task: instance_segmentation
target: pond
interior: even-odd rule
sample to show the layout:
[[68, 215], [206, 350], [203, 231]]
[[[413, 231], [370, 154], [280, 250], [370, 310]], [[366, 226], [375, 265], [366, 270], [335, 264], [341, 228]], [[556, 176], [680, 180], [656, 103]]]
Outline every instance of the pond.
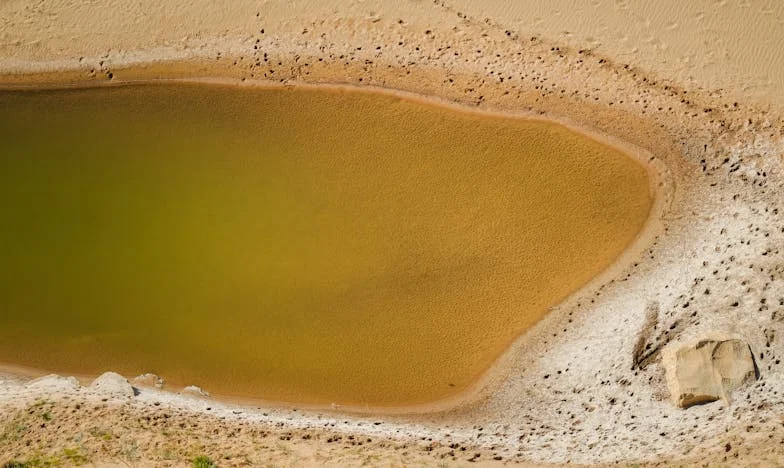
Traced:
[[197, 384], [216, 394], [301, 403], [392, 406], [429, 402], [461, 392], [482, 375], [509, 344], [555, 305], [609, 266], [634, 239], [645, 223], [653, 202], [646, 169], [626, 154], [554, 123], [465, 112], [384, 93], [334, 89], [238, 87], [197, 84], [153, 84], [75, 89], [0, 92], [0, 362], [56, 371], [90, 374], [113, 370], [129, 375], [152, 371], [179, 385]]

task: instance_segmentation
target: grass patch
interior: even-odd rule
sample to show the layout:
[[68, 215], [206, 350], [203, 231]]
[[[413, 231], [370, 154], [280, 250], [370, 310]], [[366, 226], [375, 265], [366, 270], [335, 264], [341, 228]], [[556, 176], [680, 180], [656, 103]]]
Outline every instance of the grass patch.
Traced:
[[206, 456], [202, 455], [193, 459], [192, 464], [193, 468], [217, 468], [217, 464], [210, 458]]
[[92, 437], [106, 441], [110, 441], [113, 437], [112, 433], [110, 431], [96, 427], [89, 430]]
[[63, 451], [63, 457], [69, 462], [75, 465], [81, 465], [86, 463], [89, 461], [88, 457], [83, 454], [78, 448], [64, 448]]
[[58, 466], [62, 465], [62, 460], [60, 457], [53, 455], [46, 455], [39, 452], [36, 452], [32, 457], [25, 462], [22, 466], [31, 468], [34, 467], [42, 467], [46, 468], [51, 467]]
[[0, 435], [0, 442], [9, 441], [15, 441], [20, 439], [28, 430], [28, 426], [22, 422], [18, 418], [9, 424]]
[[30, 468], [28, 467], [32, 466], [25, 462], [17, 461], [10, 461], [3, 464], [1, 468]]

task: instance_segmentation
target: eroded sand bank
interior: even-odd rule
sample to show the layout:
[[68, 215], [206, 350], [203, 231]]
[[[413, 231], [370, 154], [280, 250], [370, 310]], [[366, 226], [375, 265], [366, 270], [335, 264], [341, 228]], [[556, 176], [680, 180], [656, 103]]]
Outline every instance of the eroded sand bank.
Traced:
[[[706, 81], [680, 82], [649, 62], [647, 70], [590, 49], [542, 39], [547, 31], [504, 27], [503, 8], [481, 17], [450, 4], [418, 2], [301, 5], [239, 3], [230, 8], [202, 2], [189, 6], [109, 2], [92, 5], [90, 12], [70, 2], [53, 6], [8, 2], [2, 6], [4, 48], [0, 61], [5, 83], [23, 83], [207, 76], [288, 83], [342, 83], [399, 89], [496, 111], [538, 113], [605, 134], [646, 151], [662, 172], [660, 231], [651, 242], [628, 254], [635, 258], [611, 278], [603, 277], [559, 307], [510, 348], [483, 382], [478, 401], [435, 414], [376, 418], [300, 411], [240, 408], [143, 389], [137, 397], [101, 401], [101, 395], [82, 389], [27, 388], [22, 380], [8, 376], [0, 388], [4, 428], [38, 413], [29, 406], [41, 397], [52, 401], [53, 422], [6, 439], [1, 455], [12, 460], [29, 456], [31, 439], [40, 452], [78, 446], [96, 460], [129, 460], [125, 436], [138, 430], [135, 457], [156, 463], [167, 460], [155, 422], [175, 418], [197, 443], [168, 452], [175, 463], [205, 451], [234, 465], [258, 450], [258, 437], [236, 437], [238, 428], [265, 431], [275, 440], [308, 436], [317, 442], [316, 454], [337, 463], [354, 450], [372, 456], [394, 446], [397, 460], [420, 456], [429, 461], [481, 459], [589, 463], [670, 460], [729, 461], [780, 460], [784, 433], [782, 414], [784, 386], [780, 364], [784, 294], [781, 246], [784, 241], [780, 193], [784, 125], [776, 105], [751, 104], [760, 97], [735, 89], [722, 93]], [[746, 339], [757, 356], [763, 379], [737, 393], [729, 408], [720, 403], [680, 411], [670, 405], [657, 360], [643, 369], [632, 369], [632, 352], [648, 306], [658, 304], [660, 325], [652, 338], [652, 347], [719, 329]], [[82, 422], [64, 414], [92, 407], [94, 425], [133, 421], [119, 438], [73, 437], [74, 430], [90, 433]], [[357, 448], [360, 436], [386, 445]], [[288, 464], [291, 455], [282, 449], [269, 456]]]

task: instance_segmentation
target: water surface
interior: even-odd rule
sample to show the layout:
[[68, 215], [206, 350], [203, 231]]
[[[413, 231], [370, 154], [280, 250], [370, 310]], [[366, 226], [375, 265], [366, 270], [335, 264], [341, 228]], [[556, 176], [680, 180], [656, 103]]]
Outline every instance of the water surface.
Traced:
[[198, 384], [213, 392], [295, 402], [394, 405], [431, 401], [464, 390], [518, 336], [554, 305], [609, 265], [639, 232], [652, 205], [646, 170], [626, 155], [551, 123], [474, 115], [381, 94], [337, 90], [255, 89], [182, 84], [0, 93], [0, 361], [65, 372], [97, 373], [111, 369], [130, 375], [153, 371], [178, 384]]

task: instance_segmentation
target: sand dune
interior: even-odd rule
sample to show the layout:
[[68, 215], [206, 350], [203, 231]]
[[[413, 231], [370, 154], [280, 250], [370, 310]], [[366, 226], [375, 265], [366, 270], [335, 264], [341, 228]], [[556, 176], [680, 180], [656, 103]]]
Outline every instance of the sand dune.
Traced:
[[[62, 2], [54, 4], [11, 1], [0, 4], [0, 69], [3, 83], [22, 85], [79, 81], [108, 83], [126, 79], [217, 77], [243, 83], [264, 80], [286, 84], [327, 82], [398, 89], [488, 111], [544, 115], [588, 130], [647, 155], [661, 175], [660, 202], [653, 238], [637, 243], [615, 267], [561, 305], [512, 346], [475, 390], [472, 401], [437, 413], [377, 417], [282, 409], [251, 409], [143, 389], [136, 399], [120, 399], [69, 386], [59, 395], [45, 388], [29, 389], [23, 380], [7, 376], [0, 387], [6, 438], [0, 457], [17, 460], [30, 455], [26, 440], [46, 440], [45, 452], [78, 445], [95, 460], [125, 460], [124, 438], [74, 441], [69, 434], [86, 428], [78, 421], [63, 416], [60, 433], [41, 428], [11, 438], [8, 428], [39, 411], [31, 406], [39, 398], [51, 399], [52, 415], [76, 404], [95, 407], [95, 425], [127, 424], [128, 432], [140, 431], [135, 455], [151, 462], [166, 462], [154, 422], [177, 418], [197, 446], [170, 452], [174, 464], [200, 453], [258, 453], [258, 438], [237, 436], [238, 431], [267, 431], [275, 440], [310, 437], [319, 462], [360, 464], [369, 460], [341, 458], [357, 450], [430, 463], [492, 459], [521, 462], [590, 463], [679, 461], [708, 463], [780, 463], [784, 444], [784, 375], [781, 368], [784, 295], [782, 196], [782, 84], [774, 78], [781, 71], [782, 5], [757, 2], [703, 2], [684, 7], [668, 1], [654, 4], [549, 2], [545, 5], [507, 8], [503, 2], [318, 2], [233, 2], [231, 6], [201, 0], [194, 2]], [[649, 308], [659, 309], [657, 326], [647, 339], [654, 350], [718, 330], [746, 340], [758, 359], [762, 380], [737, 391], [730, 405], [718, 403], [682, 410], [670, 404], [662, 367], [655, 354], [646, 368], [632, 369], [633, 352]], [[296, 462], [282, 449], [268, 457], [283, 463]], [[370, 448], [357, 445], [360, 437], [373, 439]], [[243, 463], [239, 455], [224, 464]]]

